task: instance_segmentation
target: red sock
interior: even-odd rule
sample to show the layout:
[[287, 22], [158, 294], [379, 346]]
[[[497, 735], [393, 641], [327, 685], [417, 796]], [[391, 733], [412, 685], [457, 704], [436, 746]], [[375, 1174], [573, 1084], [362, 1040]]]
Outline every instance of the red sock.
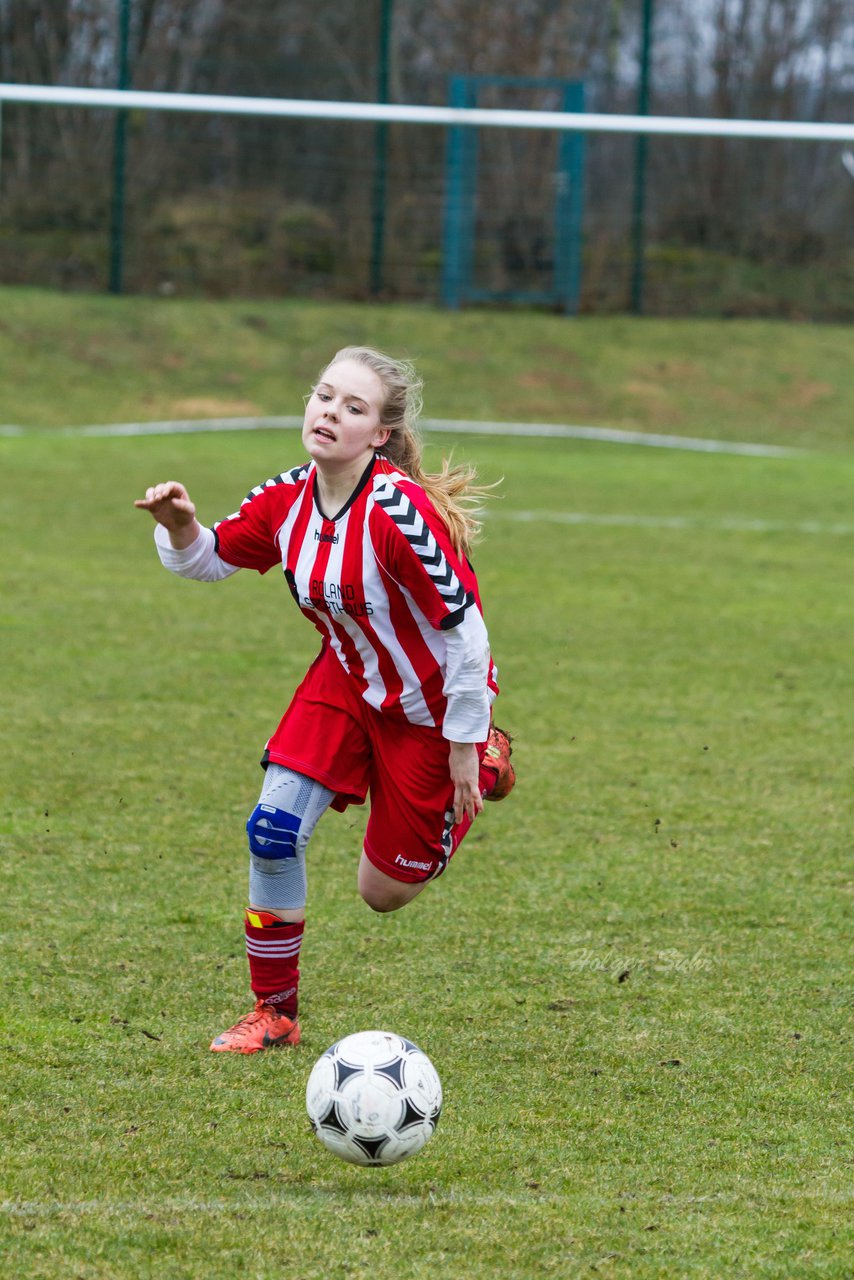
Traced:
[[257, 998], [274, 1005], [291, 1018], [296, 1015], [298, 1005], [299, 957], [305, 921], [286, 922], [267, 912], [247, 910], [245, 920], [246, 943], [252, 989]]

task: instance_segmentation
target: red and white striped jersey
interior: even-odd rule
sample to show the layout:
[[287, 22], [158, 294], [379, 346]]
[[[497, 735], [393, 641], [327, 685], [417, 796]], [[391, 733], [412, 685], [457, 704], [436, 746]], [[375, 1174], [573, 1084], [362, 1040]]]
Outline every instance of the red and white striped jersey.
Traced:
[[[228, 565], [265, 572], [279, 562], [296, 603], [330, 646], [364, 698], [372, 706], [384, 712], [403, 714], [412, 724], [444, 726], [448, 705], [450, 668], [460, 669], [463, 698], [474, 693], [485, 713], [498, 688], [482, 620], [476, 578], [470, 563], [454, 551], [444, 522], [423, 489], [378, 452], [345, 507], [330, 520], [320, 511], [315, 495], [315, 464], [311, 462], [266, 481], [248, 494], [239, 511], [214, 526], [217, 554]], [[471, 659], [449, 661], [449, 651], [462, 643], [481, 648]], [[479, 670], [480, 692], [466, 687], [465, 664], [470, 672]], [[475, 717], [483, 728], [482, 713]]]

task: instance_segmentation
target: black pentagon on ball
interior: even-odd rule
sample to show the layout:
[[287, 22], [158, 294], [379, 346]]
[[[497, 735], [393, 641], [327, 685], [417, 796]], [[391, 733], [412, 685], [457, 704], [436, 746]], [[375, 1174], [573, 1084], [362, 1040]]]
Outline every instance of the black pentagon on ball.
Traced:
[[403, 1072], [404, 1062], [402, 1058], [398, 1057], [386, 1063], [374, 1067], [374, 1073], [378, 1075], [382, 1075], [388, 1078], [399, 1088], [403, 1088], [404, 1083], [403, 1078]]
[[385, 1136], [373, 1139], [354, 1135], [351, 1138], [353, 1145], [358, 1147], [372, 1162], [381, 1163], [379, 1157], [382, 1150], [387, 1144], [388, 1140]]
[[352, 1076], [360, 1073], [364, 1068], [347, 1062], [340, 1058], [334, 1061], [335, 1077], [335, 1087], [340, 1090], [344, 1082]]
[[427, 1118], [426, 1114], [418, 1109], [413, 1103], [411, 1099], [407, 1096], [405, 1099], [405, 1106], [404, 1113], [399, 1123], [396, 1127], [399, 1131], [403, 1131], [410, 1125], [423, 1123]]
[[325, 1115], [318, 1120], [317, 1125], [323, 1128], [330, 1129], [346, 1136], [347, 1129], [341, 1118], [335, 1101], [332, 1102]]

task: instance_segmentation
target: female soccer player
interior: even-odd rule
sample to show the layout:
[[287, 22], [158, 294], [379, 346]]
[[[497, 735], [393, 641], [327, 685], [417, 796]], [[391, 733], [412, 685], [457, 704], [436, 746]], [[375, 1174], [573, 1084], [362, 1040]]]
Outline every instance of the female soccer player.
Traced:
[[301, 438], [311, 460], [252, 489], [237, 512], [209, 529], [201, 526], [186, 488], [175, 480], [150, 487], [135, 505], [152, 513], [161, 563], [180, 576], [209, 581], [224, 579], [243, 567], [264, 573], [279, 563], [295, 603], [322, 635], [322, 647], [264, 750], [265, 777], [259, 800], [247, 823], [250, 857], [246, 942], [255, 1008], [212, 1042], [211, 1050], [248, 1053], [299, 1041], [298, 1004], [299, 962], [306, 905], [305, 849], [318, 820], [329, 806], [341, 810], [370, 796], [371, 808], [357, 877], [360, 895], [378, 913], [400, 909], [440, 875], [487, 799], [503, 799], [515, 782], [509, 736], [491, 725], [491, 703], [498, 690], [468, 548], [477, 526], [470, 504], [479, 496], [471, 469], [443, 467], [438, 475], [423, 472], [416, 423], [421, 386], [411, 366], [369, 348], [347, 347], [333, 356], [307, 402]]

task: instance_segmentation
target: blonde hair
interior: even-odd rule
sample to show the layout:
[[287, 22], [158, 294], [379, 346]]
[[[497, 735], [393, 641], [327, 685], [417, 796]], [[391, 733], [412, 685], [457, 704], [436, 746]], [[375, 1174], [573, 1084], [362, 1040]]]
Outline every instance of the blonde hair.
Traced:
[[450, 458], [443, 458], [441, 472], [427, 473], [422, 466], [423, 445], [417, 421], [422, 407], [422, 381], [411, 362], [394, 358], [370, 347], [348, 346], [338, 351], [321, 373], [320, 378], [338, 361], [351, 359], [372, 370], [380, 381], [385, 395], [379, 418], [382, 425], [390, 429], [390, 435], [380, 452], [424, 489], [446, 524], [451, 541], [458, 554], [467, 556], [481, 529], [482, 502], [492, 486], [478, 485], [476, 471], [472, 465], [452, 465]]

